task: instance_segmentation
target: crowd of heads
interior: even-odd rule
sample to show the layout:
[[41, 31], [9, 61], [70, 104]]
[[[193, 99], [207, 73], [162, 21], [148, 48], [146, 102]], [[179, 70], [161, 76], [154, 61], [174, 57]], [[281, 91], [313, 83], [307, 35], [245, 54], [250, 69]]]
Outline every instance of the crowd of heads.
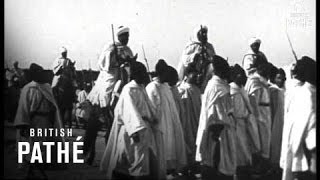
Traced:
[[[130, 73], [130, 79], [135, 80], [138, 84], [142, 84], [147, 85], [150, 81], [150, 77], [157, 77], [161, 83], [167, 82], [171, 86], [176, 85], [179, 80], [178, 74], [177, 70], [173, 67], [167, 64], [164, 59], [159, 59], [155, 66], [155, 72], [147, 72], [147, 70], [143, 63], [137, 61], [131, 64]], [[212, 60], [213, 74], [229, 82], [235, 82], [238, 86], [243, 87], [247, 81], [247, 77], [244, 69], [238, 64], [230, 66], [226, 60], [220, 56], [216, 55], [213, 61]], [[290, 70], [290, 77], [303, 82], [308, 82], [314, 85], [316, 84], [316, 62], [309, 57], [304, 56], [293, 64]], [[281, 68], [277, 67], [271, 63], [262, 63], [258, 61], [254, 61], [252, 66], [257, 73], [264, 78], [274, 84], [275, 84], [280, 88], [284, 88], [287, 77], [285, 71]], [[34, 81], [40, 83], [45, 83], [46, 81], [42, 75], [44, 69], [39, 65], [35, 63], [32, 63], [29, 68], [29, 72], [28, 75], [31, 81]], [[191, 66], [185, 69], [186, 81], [191, 84], [196, 84], [197, 78], [197, 72], [194, 67]], [[91, 82], [89, 87], [85, 81], [83, 88], [87, 90], [92, 88]], [[18, 67], [18, 63], [14, 63], [14, 67]]]

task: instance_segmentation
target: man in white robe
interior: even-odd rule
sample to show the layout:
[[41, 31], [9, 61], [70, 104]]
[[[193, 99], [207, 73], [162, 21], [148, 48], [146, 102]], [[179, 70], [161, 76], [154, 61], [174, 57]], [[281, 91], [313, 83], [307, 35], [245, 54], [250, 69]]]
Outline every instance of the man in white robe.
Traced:
[[73, 66], [75, 62], [68, 58], [67, 56], [67, 52], [68, 52], [66, 48], [65, 47], [61, 47], [60, 50], [60, 56], [54, 60], [54, 62], [52, 66], [53, 71], [54, 75], [51, 85], [51, 86], [53, 89], [57, 87], [61, 78], [62, 78], [61, 74], [63, 70], [68, 68], [69, 66]]
[[[100, 72], [98, 77], [93, 88], [89, 94], [88, 98], [92, 104], [92, 105], [96, 105], [102, 108], [104, 108], [108, 106], [110, 102], [113, 89], [115, 84], [119, 78], [120, 75], [119, 68], [121, 64], [119, 59], [125, 59], [132, 58], [133, 54], [131, 50], [127, 45], [129, 38], [129, 28], [120, 26], [117, 30], [117, 36], [119, 41], [115, 42], [116, 50], [113, 44], [105, 46], [100, 54], [98, 61], [98, 64]], [[115, 50], [117, 54], [115, 57]]]
[[[191, 38], [190, 37], [190, 42], [188, 43], [183, 51], [180, 62], [179, 62], [177, 70], [178, 70], [179, 78], [182, 81], [185, 77], [185, 71], [187, 67], [192, 66], [196, 66], [198, 73], [199, 73], [204, 70], [205, 74], [201, 74], [203, 75], [203, 80], [202, 84], [200, 84], [199, 88], [201, 88], [202, 92], [203, 92], [209, 79], [211, 78], [212, 73], [212, 69], [211, 65], [207, 66], [207, 62], [211, 61], [213, 57], [216, 53], [214, 48], [212, 44], [208, 42], [208, 38], [207, 36], [208, 30], [207, 26], [202, 25], [198, 25], [194, 30], [194, 32]], [[205, 62], [202, 63], [197, 63], [201, 55], [201, 59], [205, 59]], [[201, 64], [205, 67], [199, 67], [199, 65]]]
[[51, 86], [52, 87], [55, 98], [60, 109], [61, 115], [62, 116], [64, 125], [68, 122], [70, 128], [72, 125], [71, 116], [73, 105], [74, 100], [75, 102], [75, 93], [76, 81], [75, 79], [76, 73], [74, 65], [75, 65], [75, 62], [68, 58], [67, 55], [68, 51], [65, 47], [61, 47], [60, 50], [60, 57], [56, 58], [53, 64], [52, 69], [54, 75]]
[[199, 88], [195, 85], [196, 79], [196, 75], [195, 71], [189, 70], [187, 68], [186, 72], [186, 76], [187, 78], [183, 81], [181, 83], [178, 87], [179, 92], [181, 95], [182, 104], [185, 110], [185, 118], [180, 120], [184, 131], [184, 136], [185, 138], [188, 151], [188, 165], [192, 165], [195, 163], [195, 159], [196, 145], [195, 146], [197, 132], [199, 121], [201, 106], [201, 92]]
[[280, 86], [284, 84], [284, 81], [280, 82], [282, 78], [279, 77], [280, 70], [277, 67], [273, 66], [271, 71], [270, 74], [270, 84], [269, 88], [270, 94], [270, 98], [271, 118], [272, 122], [271, 135], [270, 156], [270, 160], [274, 167], [274, 168], [278, 169], [279, 168], [279, 164], [281, 151], [281, 145], [283, 128], [284, 118], [284, 91]]
[[308, 179], [316, 179], [316, 101], [316, 92], [315, 83], [316, 65], [315, 61], [307, 57], [302, 57], [297, 63], [292, 73], [294, 78], [298, 80], [298, 82], [294, 88], [290, 90], [286, 104], [285, 111], [285, 117], [283, 134], [282, 147], [280, 162], [280, 166], [283, 170], [282, 180], [288, 180], [295, 179], [299, 180]]
[[270, 97], [267, 80], [268, 76], [268, 68], [270, 67], [268, 63], [258, 65], [257, 70], [253, 72], [253, 74], [249, 76], [245, 86], [245, 89], [248, 94], [250, 101], [250, 103], [253, 109], [253, 113], [257, 122], [260, 142], [260, 147], [259, 151], [260, 151], [259, 155], [266, 160], [270, 157], [270, 152], [271, 130], [271, 116], [270, 101]]
[[236, 143], [235, 145], [236, 137], [235, 120], [232, 116], [233, 111], [230, 93], [230, 88], [227, 82], [229, 74], [229, 65], [224, 59], [217, 55], [213, 62], [214, 75], [210, 79], [203, 95], [201, 109], [198, 131], [197, 132], [196, 147], [197, 145], [196, 154], [196, 161], [200, 161], [205, 166], [210, 167], [217, 175], [221, 174], [225, 176], [233, 176], [236, 172]]
[[[34, 142], [40, 142], [43, 161], [45, 163], [41, 163], [29, 164], [31, 165], [29, 173], [38, 169], [42, 172], [42, 176], [46, 176], [43, 170], [47, 169], [49, 164], [45, 162], [46, 156], [46, 149], [41, 142], [50, 141], [48, 142], [57, 141], [62, 141], [64, 144], [64, 137], [61, 138], [40, 136], [36, 135], [32, 137], [30, 135], [29, 129], [34, 128], [36, 132], [40, 129], [53, 128], [57, 128], [59, 132], [63, 127], [58, 107], [54, 98], [52, 90], [49, 84], [45, 83], [42, 73], [43, 73], [43, 68], [36, 64], [31, 64], [30, 68], [30, 72], [32, 81], [24, 86], [21, 92], [19, 103], [14, 123], [17, 129], [17, 143], [20, 142], [26, 141], [30, 143], [30, 148], [32, 151]], [[56, 150], [53, 146], [51, 153], [51, 157], [52, 163], [56, 163]], [[28, 164], [31, 158], [31, 154], [30, 152], [22, 162]]]
[[263, 52], [260, 51], [261, 40], [255, 37], [251, 37], [253, 38], [250, 38], [248, 43], [250, 47], [250, 48], [244, 56], [243, 58], [242, 65], [245, 71], [247, 76], [250, 76], [255, 70], [255, 68], [251, 66], [256, 63], [265, 63], [269, 61], [267, 59]]
[[168, 66], [167, 71], [168, 79], [166, 81], [170, 87], [174, 98], [179, 115], [181, 121], [182, 121], [186, 118], [186, 114], [184, 106], [183, 107], [181, 96], [178, 89], [178, 80], [179, 80], [177, 71], [172, 66]]
[[79, 92], [77, 96], [77, 100], [75, 114], [77, 123], [78, 125], [81, 121], [82, 122], [85, 124], [85, 128], [87, 123], [87, 122], [90, 116], [91, 108], [92, 108], [90, 103], [87, 99], [88, 93], [90, 92], [91, 88], [91, 84], [89, 83], [85, 83], [85, 85], [84, 89]]
[[245, 85], [246, 79], [245, 71], [237, 64], [231, 68], [231, 73], [230, 94], [231, 94], [232, 104], [234, 108], [234, 116], [236, 120], [236, 132], [237, 136], [236, 142], [237, 166], [247, 166], [252, 165], [252, 154], [256, 153], [256, 152], [260, 147], [259, 135], [258, 131], [257, 124], [252, 113], [253, 111], [250, 103], [249, 98], [243, 87]]
[[182, 127], [180, 119], [173, 95], [169, 85], [165, 82], [166, 78], [166, 72], [167, 67], [166, 63], [161, 59], [156, 66], [156, 72], [158, 73], [159, 79], [153, 81], [147, 85], [146, 90], [151, 101], [154, 109], [156, 109], [156, 118], [160, 121], [157, 125], [162, 132], [162, 136], [164, 144], [164, 155], [163, 155], [166, 159], [166, 170], [168, 170], [169, 176], [173, 176], [174, 171], [179, 170], [186, 165], [186, 146]]
[[152, 176], [152, 169], [156, 163], [151, 161], [152, 157], [157, 156], [157, 148], [153, 128], [153, 124], [157, 123], [154, 117], [152, 107], [150, 101], [143, 85], [144, 79], [148, 78], [145, 66], [141, 63], [134, 68], [138, 71], [132, 73], [132, 80], [124, 86], [118, 102], [115, 108], [115, 116], [109, 139], [100, 164], [100, 169], [107, 172], [107, 179], [111, 179], [113, 177], [113, 173], [118, 173], [127, 175], [133, 177], [147, 177], [151, 178]]
[[[98, 60], [98, 64], [100, 72], [95, 84], [90, 92], [87, 97], [90, 102], [92, 106], [92, 112], [93, 116], [91, 116], [88, 122], [88, 126], [86, 132], [86, 136], [85, 147], [88, 143], [89, 155], [89, 163], [90, 165], [94, 158], [94, 150], [97, 133], [103, 123], [106, 124], [107, 129], [106, 133], [106, 137], [108, 137], [112, 123], [113, 108], [112, 110], [110, 103], [112, 95], [116, 82], [120, 79], [121, 75], [121, 66], [126, 62], [130, 61], [133, 56], [131, 49], [127, 45], [129, 41], [129, 28], [127, 27], [121, 26], [117, 28], [116, 33], [118, 40], [115, 44], [106, 45], [103, 49], [100, 55]], [[138, 56], [136, 54], [135, 58]]]

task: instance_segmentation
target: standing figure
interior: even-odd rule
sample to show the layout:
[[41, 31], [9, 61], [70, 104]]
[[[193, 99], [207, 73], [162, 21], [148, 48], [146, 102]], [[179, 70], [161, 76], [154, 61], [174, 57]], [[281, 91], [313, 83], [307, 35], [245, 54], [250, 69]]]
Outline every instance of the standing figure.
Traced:
[[212, 67], [210, 63], [213, 59], [211, 58], [216, 54], [214, 48], [212, 44], [208, 42], [208, 38], [207, 36], [208, 30], [207, 26], [201, 25], [200, 25], [195, 28], [194, 33], [189, 42], [183, 51], [181, 58], [181, 59], [178, 65], [178, 69], [179, 79], [182, 80], [185, 78], [185, 69], [190, 66], [193, 66], [197, 71], [198, 72], [197, 76], [197, 85], [201, 90], [203, 94], [203, 92], [209, 79], [211, 78], [212, 74]]
[[91, 88], [91, 83], [84, 83], [84, 89], [79, 92], [78, 94], [76, 106], [75, 115], [77, 124], [82, 123], [84, 123], [84, 127], [88, 126], [87, 125], [88, 120], [90, 116], [91, 108], [91, 104], [87, 99], [88, 93], [90, 92]]
[[234, 116], [236, 120], [236, 132], [237, 136], [236, 140], [237, 162], [238, 167], [243, 167], [252, 165], [252, 156], [260, 147], [259, 135], [258, 130], [257, 123], [254, 118], [253, 114], [253, 110], [250, 103], [248, 95], [245, 91], [243, 87], [245, 86], [247, 78], [244, 70], [237, 64], [232, 67], [231, 71], [231, 75], [230, 92], [234, 109]]
[[280, 168], [279, 164], [281, 152], [281, 145], [283, 129], [284, 119], [284, 113], [285, 93], [284, 89], [281, 89], [284, 87], [285, 79], [285, 74], [283, 78], [283, 75], [281, 71], [281, 70], [274, 66], [271, 67], [270, 78], [270, 84], [269, 89], [270, 93], [270, 97], [271, 119], [272, 122], [271, 127], [271, 135], [270, 156], [270, 160], [272, 164], [274, 169], [276, 170]]
[[168, 66], [164, 60], [159, 60], [156, 66], [156, 72], [158, 76], [158, 79], [153, 81], [147, 85], [146, 90], [154, 108], [156, 111], [155, 115], [159, 121], [157, 125], [162, 132], [162, 136], [164, 143], [164, 155], [163, 155], [166, 159], [166, 169], [168, 174], [167, 178], [173, 178], [176, 174], [176, 172], [182, 169], [186, 164], [186, 147], [183, 130], [177, 108], [170, 86], [166, 83], [167, 77], [167, 72]]
[[[23, 163], [29, 167], [28, 179], [31, 178], [47, 178], [44, 170], [48, 169], [50, 165], [57, 163], [57, 157], [56, 144], [51, 149], [51, 163], [46, 163], [47, 154], [46, 147], [41, 142], [55, 142], [60, 141], [64, 142], [64, 138], [50, 137], [43, 136], [35, 134], [35, 136], [30, 136], [30, 128], [33, 128], [36, 133], [40, 129], [43, 131], [48, 128], [57, 128], [59, 133], [63, 125], [60, 116], [59, 109], [54, 98], [52, 90], [49, 84], [45, 83], [45, 79], [43, 77], [43, 68], [37, 64], [31, 63], [30, 68], [31, 82], [24, 86], [21, 92], [19, 103], [14, 123], [17, 129], [17, 142], [21, 142], [25, 141], [30, 143], [30, 149], [33, 149], [34, 142], [40, 142], [41, 150], [41, 155], [43, 159], [43, 162], [30, 162], [31, 158], [31, 153], [27, 155], [25, 159], [23, 159]], [[39, 170], [41, 175], [38, 177], [34, 177]]]
[[[201, 109], [199, 124], [196, 142], [197, 149], [196, 150], [196, 160], [200, 162], [204, 166], [203, 170], [208, 168], [213, 174], [215, 176], [210, 178], [218, 178], [220, 175], [224, 177], [227, 176], [233, 176], [236, 172], [236, 143], [235, 145], [236, 137], [235, 120], [233, 117], [233, 113], [232, 102], [230, 94], [230, 88], [228, 83], [230, 68], [226, 60], [219, 56], [215, 56], [213, 62], [213, 75], [208, 84], [203, 95]], [[207, 175], [203, 171], [202, 176]]]
[[170, 87], [171, 90], [173, 95], [174, 99], [179, 115], [181, 122], [186, 118], [186, 114], [184, 106], [183, 107], [181, 96], [178, 89], [178, 84], [177, 86], [178, 80], [179, 80], [177, 71], [172, 66], [168, 66], [167, 69], [167, 80], [164, 82], [167, 82]]
[[249, 39], [249, 43], [250, 48], [246, 54], [244, 55], [242, 65], [246, 73], [246, 77], [247, 75], [249, 77], [256, 69], [256, 67], [254, 67], [251, 65], [263, 63], [267, 63], [268, 61], [266, 57], [263, 52], [260, 51], [261, 40], [255, 37], [251, 37], [253, 38]]
[[14, 67], [12, 71], [14, 75], [15, 79], [16, 77], [18, 82], [19, 88], [22, 88], [27, 82], [24, 71], [20, 68], [19, 69], [19, 65], [18, 61], [15, 61], [13, 65], [13, 67]]
[[291, 72], [293, 78], [297, 80], [296, 86], [291, 89], [286, 100], [285, 115], [281, 151], [280, 166], [283, 170], [282, 180], [289, 180], [293, 179], [298, 180], [316, 179], [316, 126], [316, 86], [315, 88], [316, 80], [316, 62], [308, 57], [305, 56], [298, 60]]
[[63, 118], [64, 127], [68, 122], [69, 127], [72, 127], [72, 120], [71, 116], [73, 107], [73, 101], [74, 103], [76, 97], [75, 90], [77, 85], [76, 84], [76, 73], [74, 64], [76, 63], [67, 57], [67, 50], [64, 46], [60, 50], [61, 56], [57, 58], [54, 62], [53, 67], [53, 71], [54, 75], [51, 86], [56, 100], [61, 113], [61, 117]]
[[155, 170], [153, 165], [157, 163], [155, 161], [157, 154], [156, 142], [153, 131], [153, 124], [157, 123], [154, 117], [152, 107], [144, 86], [144, 82], [148, 79], [146, 69], [143, 64], [139, 62], [132, 63], [133, 68], [130, 75], [131, 81], [124, 86], [118, 102], [115, 108], [115, 115], [109, 139], [100, 164], [100, 169], [107, 172], [107, 179], [110, 179], [118, 177], [125, 177], [138, 179], [143, 178], [155, 178], [154, 174], [152, 174]]
[[269, 74], [270, 64], [268, 63], [263, 63], [261, 64], [257, 63], [252, 65], [257, 69], [249, 76], [244, 88], [247, 93], [249, 97], [253, 112], [252, 112], [254, 116], [258, 126], [259, 137], [260, 141], [260, 147], [257, 152], [253, 163], [256, 168], [256, 172], [258, 173], [266, 171], [269, 167], [267, 163], [270, 156], [271, 127], [272, 124], [271, 119], [270, 96], [268, 85]]
[[18, 78], [14, 76], [12, 76], [12, 79], [9, 79], [10, 84], [7, 88], [4, 95], [5, 99], [5, 104], [7, 105], [3, 108], [5, 108], [5, 119], [9, 121], [7, 122], [13, 122], [15, 117], [18, 105], [20, 93], [21, 93], [21, 89], [20, 87]]
[[201, 93], [200, 89], [196, 85], [196, 81], [197, 75], [196, 71], [192, 68], [187, 68], [185, 72], [186, 74], [186, 78], [178, 87], [179, 92], [181, 96], [182, 105], [185, 110], [184, 119], [181, 119], [181, 123], [184, 131], [184, 135], [186, 143], [187, 149], [187, 154], [188, 166], [187, 170], [191, 173], [196, 173], [196, 163], [195, 159], [196, 147], [195, 143], [196, 141], [197, 132], [199, 121], [201, 106]]

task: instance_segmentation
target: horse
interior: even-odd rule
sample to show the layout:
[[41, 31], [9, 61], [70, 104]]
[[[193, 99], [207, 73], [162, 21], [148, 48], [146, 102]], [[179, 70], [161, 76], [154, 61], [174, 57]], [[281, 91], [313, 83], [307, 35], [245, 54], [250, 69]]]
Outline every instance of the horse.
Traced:
[[75, 68], [74, 66], [75, 62], [71, 63], [67, 66], [61, 69], [60, 76], [59, 80], [57, 84], [53, 89], [53, 92], [55, 97], [63, 119], [65, 124], [66, 121], [70, 122], [69, 123], [70, 128], [72, 124], [71, 120], [71, 116], [73, 105], [76, 99], [76, 93], [75, 93], [77, 85], [76, 78], [76, 73]]

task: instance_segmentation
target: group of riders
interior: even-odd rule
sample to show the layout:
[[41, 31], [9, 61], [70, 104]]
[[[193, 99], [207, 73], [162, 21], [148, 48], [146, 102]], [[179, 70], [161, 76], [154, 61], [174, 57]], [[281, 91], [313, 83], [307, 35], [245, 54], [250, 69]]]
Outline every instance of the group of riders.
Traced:
[[[176, 78], [174, 73], [170, 73], [170, 68], [163, 59], [158, 61], [155, 72], [146, 72], [147, 76], [142, 75], [137, 72], [145, 70], [137, 60], [138, 54], [134, 55], [128, 46], [129, 38], [129, 27], [120, 26], [116, 29], [117, 41], [105, 46], [102, 50], [98, 59], [99, 75], [93, 84], [86, 85], [83, 93], [76, 93], [77, 88], [75, 62], [67, 57], [68, 50], [63, 46], [60, 50], [60, 56], [55, 60], [52, 68], [54, 76], [51, 84], [53, 95], [62, 119], [62, 127], [66, 127], [67, 123], [72, 127], [72, 114], [77, 95], [82, 104], [86, 104], [89, 112], [84, 139], [84, 149], [85, 160], [88, 164], [92, 164], [95, 156], [95, 143], [98, 132], [104, 124], [107, 129], [105, 136], [105, 141], [107, 145], [106, 152], [111, 143], [115, 143], [112, 138], [109, 138], [110, 133], [117, 125], [112, 121], [116, 119], [115, 114], [116, 106], [120, 97], [122, 105], [125, 101], [120, 94], [126, 85], [135, 86], [131, 83], [133, 79], [137, 83], [146, 86], [152, 84], [156, 78], [160, 78], [160, 82], [173, 82], [173, 84], [180, 83], [193, 79], [193, 83], [200, 91], [203, 98], [214, 96], [206, 86], [215, 87], [214, 81], [219, 84], [221, 79], [229, 81], [229, 74], [225, 72], [229, 67], [227, 61], [216, 54], [215, 50], [212, 44], [208, 42], [208, 28], [202, 24], [195, 28], [195, 29], [190, 41], [184, 49], [176, 71]], [[269, 63], [264, 53], [260, 51], [261, 40], [253, 36], [249, 41], [249, 50], [244, 56], [241, 64], [246, 76], [250, 76], [254, 72], [258, 71], [263, 74], [265, 70], [257, 70], [259, 65], [264, 65]], [[225, 167], [233, 163], [225, 159], [219, 160], [225, 163]], [[223, 141], [217, 140], [219, 135], [212, 134], [216, 141]], [[221, 132], [218, 125], [215, 132]], [[37, 77], [37, 81], [43, 81], [41, 77]], [[266, 147], [263, 151], [269, 151], [270, 147]], [[217, 114], [222, 113], [228, 113], [217, 110]], [[135, 143], [138, 137], [133, 137]], [[269, 106], [269, 103], [265, 103], [264, 106]], [[240, 84], [246, 84], [242, 80]], [[205, 102], [209, 99], [201, 99]], [[271, 113], [263, 114], [269, 116]], [[188, 77], [193, 74], [193, 78]], [[122, 109], [122, 114], [126, 111]], [[104, 159], [108, 158], [104, 154]], [[227, 156], [221, 155], [221, 158]], [[218, 89], [216, 93], [222, 89]], [[225, 108], [223, 104], [222, 108]], [[169, 127], [174, 129], [175, 127]]]

